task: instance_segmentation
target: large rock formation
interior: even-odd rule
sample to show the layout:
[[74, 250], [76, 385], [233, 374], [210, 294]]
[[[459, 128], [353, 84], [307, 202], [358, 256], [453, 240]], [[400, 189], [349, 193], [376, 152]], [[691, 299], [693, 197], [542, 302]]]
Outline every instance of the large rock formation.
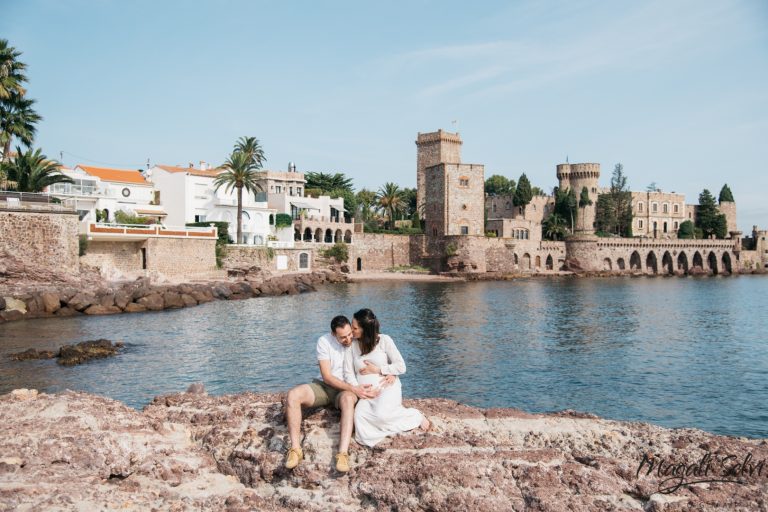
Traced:
[[[206, 396], [198, 387], [196, 392], [158, 397], [141, 413], [109, 399], [76, 392], [48, 395], [22, 389], [0, 397], [0, 510], [535, 510], [705, 510], [767, 510], [768, 502], [768, 446], [765, 441], [717, 436], [693, 429], [671, 430], [647, 424], [610, 421], [571, 412], [538, 416], [511, 409], [479, 409], [440, 399], [411, 400], [407, 405], [418, 407], [432, 419], [437, 430], [429, 433], [407, 433], [387, 440], [374, 450], [351, 444], [351, 473], [341, 476], [332, 469], [339, 419], [336, 412], [323, 409], [312, 412], [303, 422], [305, 461], [292, 472], [281, 467], [287, 440], [279, 395], [247, 393], [220, 397]], [[666, 495], [658, 489], [673, 487], [679, 480], [663, 480], [687, 469], [687, 480], [722, 479], [723, 459], [735, 474], [727, 477], [737, 483], [710, 482], [681, 487]], [[653, 455], [656, 466], [650, 474], [636, 472], [644, 458]]]

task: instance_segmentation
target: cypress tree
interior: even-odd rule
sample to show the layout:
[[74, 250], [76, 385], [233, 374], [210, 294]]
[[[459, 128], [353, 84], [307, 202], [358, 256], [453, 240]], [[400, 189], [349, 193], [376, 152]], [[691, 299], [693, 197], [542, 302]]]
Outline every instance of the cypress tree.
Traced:
[[520, 176], [513, 198], [513, 205], [519, 207], [524, 207], [531, 202], [533, 196], [531, 184], [525, 173]]
[[726, 202], [735, 202], [732, 192], [728, 185], [724, 184], [720, 192], [718, 201], [719, 203]]

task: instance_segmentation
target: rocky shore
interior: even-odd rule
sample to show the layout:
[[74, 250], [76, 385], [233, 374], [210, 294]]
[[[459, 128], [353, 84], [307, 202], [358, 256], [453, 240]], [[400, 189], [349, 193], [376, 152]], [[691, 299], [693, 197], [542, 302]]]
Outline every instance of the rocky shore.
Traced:
[[231, 279], [199, 283], [169, 284], [153, 284], [147, 277], [128, 282], [108, 283], [95, 279], [79, 281], [66, 280], [44, 285], [32, 281], [22, 288], [0, 288], [0, 323], [24, 319], [84, 315], [103, 315], [184, 308], [216, 300], [237, 300], [257, 297], [304, 293], [314, 291], [318, 285], [346, 281], [346, 275], [334, 270], [324, 270], [307, 273], [273, 276], [257, 271], [249, 272], [247, 268], [231, 274]]
[[[305, 461], [292, 472], [282, 466], [287, 441], [280, 394], [244, 394], [210, 397], [197, 385], [191, 392], [158, 397], [141, 412], [109, 399], [78, 392], [49, 395], [21, 389], [0, 397], [0, 510], [317, 510], [504, 510], [589, 511], [594, 510], [707, 511], [768, 509], [768, 442], [720, 436], [692, 429], [668, 429], [648, 424], [611, 421], [580, 413], [529, 414], [513, 409], [479, 409], [440, 399], [408, 400], [406, 405], [418, 407], [434, 421], [435, 432], [408, 433], [386, 440], [374, 450], [351, 444], [351, 472], [342, 476], [332, 469], [339, 419], [336, 412], [324, 409], [309, 412], [303, 423]], [[698, 480], [732, 480], [728, 482], [713, 481], [675, 487], [680, 481], [679, 474], [685, 483]]]

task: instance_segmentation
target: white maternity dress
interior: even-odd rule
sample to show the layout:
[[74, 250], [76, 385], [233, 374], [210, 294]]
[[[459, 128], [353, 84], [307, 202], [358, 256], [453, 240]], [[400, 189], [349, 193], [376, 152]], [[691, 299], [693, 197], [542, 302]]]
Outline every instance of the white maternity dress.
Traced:
[[[417, 409], [402, 407], [402, 390], [400, 381], [398, 377], [393, 385], [384, 387], [375, 399], [360, 399], [356, 405], [354, 417], [355, 438], [358, 443], [372, 447], [388, 436], [414, 429], [420, 425], [424, 417]], [[375, 388], [379, 387], [381, 379], [387, 375], [401, 375], [405, 373], [406, 368], [402, 357], [391, 338], [382, 334], [376, 347], [369, 353], [362, 357], [359, 344], [356, 339], [345, 354], [344, 369], [344, 379], [353, 385], [370, 384]], [[382, 375], [360, 375], [360, 370], [365, 367], [365, 359], [380, 368]]]

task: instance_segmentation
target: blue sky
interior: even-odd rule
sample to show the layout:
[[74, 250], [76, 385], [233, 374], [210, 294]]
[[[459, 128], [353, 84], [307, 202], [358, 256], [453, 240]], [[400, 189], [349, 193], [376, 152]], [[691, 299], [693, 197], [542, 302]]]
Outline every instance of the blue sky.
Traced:
[[222, 162], [240, 135], [258, 136], [266, 152], [268, 168], [282, 170], [293, 160], [301, 171], [345, 172], [358, 187], [379, 188], [386, 180], [415, 187], [416, 134], [442, 128], [462, 133], [464, 162], [486, 164], [486, 175], [501, 174], [517, 179], [522, 172], [547, 191], [556, 184], [555, 165], [561, 162], [600, 162], [605, 185], [616, 162], [623, 163], [632, 188], [641, 191], [652, 181], [665, 190], [685, 193], [690, 204], [706, 186], [716, 195], [725, 181], [731, 186], [739, 207], [739, 227], [747, 232], [754, 223], [768, 228], [768, 1], [744, 1], [554, 2], [337, 2], [38, 0], [1, 0], [0, 37], [9, 39], [29, 65], [29, 92], [44, 117], [36, 143], [51, 157], [64, 151], [64, 164], [98, 163], [127, 168], [142, 166], [148, 157], [154, 163]]

